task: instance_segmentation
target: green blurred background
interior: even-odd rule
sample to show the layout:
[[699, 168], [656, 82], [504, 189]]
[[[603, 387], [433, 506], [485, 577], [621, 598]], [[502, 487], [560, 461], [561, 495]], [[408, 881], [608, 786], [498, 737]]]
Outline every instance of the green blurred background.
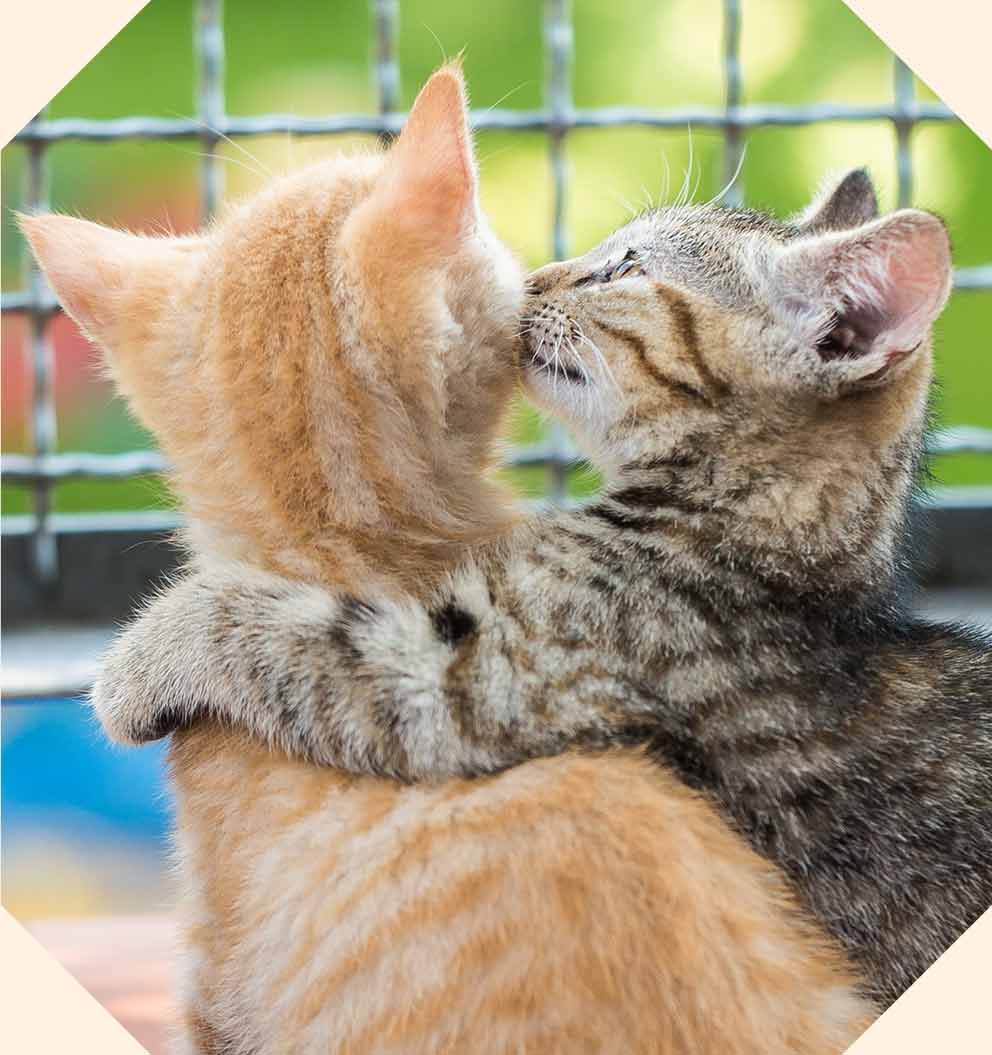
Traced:
[[[226, 110], [234, 115], [284, 111], [306, 114], [375, 110], [368, 12], [365, 0], [226, 1]], [[656, 108], [722, 104], [722, 3], [712, 0], [575, 0], [574, 94], [577, 107], [629, 104]], [[742, 49], [745, 103], [888, 103], [893, 93], [892, 57], [885, 47], [840, 0], [743, 0]], [[456, 0], [402, 0], [399, 49], [404, 108], [441, 57], [463, 50], [474, 107], [540, 107], [543, 77], [542, 4], [537, 0], [503, 0], [483, 5]], [[53, 207], [137, 229], [190, 229], [198, 219], [198, 143], [180, 142], [60, 143], [49, 150]], [[154, 0], [52, 101], [50, 116], [190, 115], [195, 111], [191, 0]], [[566, 141], [570, 172], [567, 212], [570, 252], [581, 252], [626, 219], [628, 206], [658, 199], [668, 170], [676, 190], [688, 161], [688, 131], [593, 130], [573, 132]], [[894, 130], [885, 122], [761, 130], [750, 135], [742, 179], [746, 202], [786, 214], [803, 206], [826, 171], [868, 163], [886, 209], [895, 205]], [[992, 262], [992, 211], [985, 200], [992, 181], [992, 151], [960, 124], [919, 126], [914, 134], [915, 203], [947, 217], [959, 267]], [[533, 266], [550, 256], [551, 192], [545, 137], [538, 133], [483, 133], [478, 136], [483, 200], [497, 231]], [[66, 318], [55, 320], [60, 450], [119, 451], [150, 443], [97, 374], [94, 357]], [[938, 325], [941, 423], [992, 425], [987, 344], [992, 325], [992, 293], [957, 293]], [[241, 195], [260, 185], [262, 169], [278, 172], [361, 139], [272, 136], [241, 141], [258, 162], [224, 144], [227, 195]], [[3, 319], [3, 450], [29, 451], [30, 374], [26, 319]], [[156, 480], [124, 482], [75, 481], [57, 486], [55, 507], [63, 511], [164, 506], [169, 496]], [[3, 288], [19, 288], [25, 275], [23, 247], [10, 218], [21, 203], [26, 174], [26, 149], [15, 144], [3, 151]], [[724, 183], [721, 135], [697, 129], [691, 133], [699, 198], [712, 196]], [[992, 458], [957, 454], [938, 459], [937, 481], [948, 484], [992, 484]], [[27, 511], [30, 497], [22, 488], [4, 487], [4, 513]], [[516, 440], [533, 438], [541, 424], [525, 407], [513, 425]], [[545, 486], [543, 469], [515, 474], [520, 489], [535, 494]], [[594, 477], [579, 473], [570, 481], [573, 492], [594, 486]], [[917, 85], [920, 98], [935, 98], [924, 85]]]

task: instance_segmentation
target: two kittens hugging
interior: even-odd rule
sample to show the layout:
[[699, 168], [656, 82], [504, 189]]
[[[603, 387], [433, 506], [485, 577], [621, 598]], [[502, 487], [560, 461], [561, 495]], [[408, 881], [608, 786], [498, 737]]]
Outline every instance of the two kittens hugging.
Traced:
[[[143, 239], [57, 216], [23, 220], [26, 235], [66, 308], [106, 352], [119, 387], [162, 442], [187, 512], [188, 572], [150, 602], [112, 648], [92, 699], [107, 732], [122, 743], [142, 743], [210, 719], [316, 765], [422, 785], [504, 772], [532, 760], [582, 752], [598, 758], [637, 752], [693, 793], [678, 809], [713, 811], [727, 831], [777, 868], [808, 920], [854, 969], [849, 1001], [831, 1008], [830, 1043], [783, 1050], [839, 1050], [865, 1026], [867, 1009], [892, 1002], [992, 903], [992, 646], [979, 632], [917, 620], [900, 593], [906, 517], [920, 474], [932, 368], [931, 327], [950, 293], [949, 238], [937, 217], [907, 208], [881, 218], [867, 173], [851, 171], [790, 220], [714, 204], [665, 206], [637, 217], [581, 257], [538, 269], [523, 287], [517, 266], [481, 215], [460, 73], [448, 67], [429, 81], [385, 164], [379, 155], [341, 158], [278, 182], [207, 234], [183, 239]], [[571, 429], [605, 479], [603, 494], [578, 511], [522, 515], [491, 476], [497, 434], [518, 380], [532, 401]]]

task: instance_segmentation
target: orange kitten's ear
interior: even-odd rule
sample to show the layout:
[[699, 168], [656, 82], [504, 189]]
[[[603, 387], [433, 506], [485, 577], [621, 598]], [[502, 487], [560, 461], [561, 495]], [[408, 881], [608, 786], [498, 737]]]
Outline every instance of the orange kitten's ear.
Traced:
[[463, 75], [458, 65], [449, 64], [436, 72], [419, 93], [401, 135], [390, 151], [382, 189], [382, 204], [394, 212], [394, 219], [401, 220], [406, 230], [445, 250], [471, 226], [475, 210], [476, 176]]
[[820, 362], [827, 365], [845, 385], [870, 386], [890, 381], [910, 360], [923, 343], [949, 295], [952, 275], [950, 245], [945, 226], [936, 216], [917, 210], [905, 209], [848, 232], [823, 234], [786, 245], [771, 268], [770, 308], [793, 329], [799, 342], [815, 347]]
[[191, 262], [189, 250], [194, 244], [192, 240], [146, 237], [125, 233], [72, 217], [51, 214], [35, 216], [19, 215], [18, 221], [35, 257], [65, 310], [91, 339], [105, 347], [113, 347], [122, 321], [139, 322], [159, 306], [164, 294], [173, 288]]

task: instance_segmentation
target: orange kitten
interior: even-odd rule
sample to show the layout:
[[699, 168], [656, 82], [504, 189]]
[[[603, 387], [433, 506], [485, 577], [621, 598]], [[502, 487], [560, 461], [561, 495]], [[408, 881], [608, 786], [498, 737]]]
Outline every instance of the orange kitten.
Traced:
[[[326, 1052], [593, 1052], [737, 1055], [840, 1052], [871, 1020], [841, 956], [797, 910], [779, 875], [728, 829], [708, 803], [634, 753], [541, 760], [488, 779], [414, 788], [337, 774], [275, 755], [243, 736], [206, 725], [177, 736], [172, 749], [186, 940], [183, 1051], [230, 1055]], [[60, 216], [23, 220], [26, 235], [68, 311], [107, 353], [118, 384], [167, 452], [190, 522], [187, 538], [195, 563], [207, 570], [245, 565], [338, 588], [406, 589], [424, 597], [471, 544], [503, 534], [513, 519], [504, 496], [482, 473], [516, 376], [514, 332], [522, 295], [520, 272], [479, 213], [461, 73], [447, 66], [424, 87], [400, 139], [390, 153], [340, 158], [278, 182], [196, 239], [142, 239]]]

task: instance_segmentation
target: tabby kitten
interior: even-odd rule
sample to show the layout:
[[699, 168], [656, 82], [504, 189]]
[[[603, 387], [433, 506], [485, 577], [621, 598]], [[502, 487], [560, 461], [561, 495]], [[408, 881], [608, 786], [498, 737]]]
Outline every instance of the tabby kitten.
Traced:
[[[273, 754], [245, 737], [204, 722], [172, 742], [185, 949], [183, 1051], [227, 1055], [412, 1052], [440, 1053], [605, 1052], [674, 1055], [831, 1055], [847, 1046], [871, 1020], [843, 957], [799, 911], [779, 874], [730, 831], [710, 804], [634, 752], [534, 762], [492, 779], [416, 788], [347, 776]], [[277, 182], [195, 239], [141, 239], [61, 216], [24, 219], [25, 232], [65, 306], [107, 353], [117, 381], [167, 452], [190, 522], [187, 540], [197, 566], [216, 576], [242, 566], [248, 585], [265, 573], [305, 579], [345, 594], [363, 588], [426, 599], [470, 547], [508, 532], [514, 513], [484, 471], [517, 374], [515, 334], [523, 292], [520, 271], [480, 214], [460, 72], [448, 67], [426, 85], [390, 153], [343, 157]], [[194, 650], [184, 657], [184, 678], [201, 662]]]
[[790, 877], [810, 910], [849, 949], [878, 1001], [893, 1001], [992, 903], [992, 647], [978, 632], [915, 619], [898, 594], [899, 547], [921, 455], [931, 368], [930, 327], [949, 294], [950, 260], [946, 230], [934, 216], [908, 209], [877, 220], [874, 190], [859, 170], [795, 221], [783, 223], [754, 212], [695, 205], [659, 210], [638, 218], [581, 258], [545, 267], [531, 277], [526, 313], [528, 390], [582, 435], [609, 481], [604, 496], [581, 511], [540, 516], [476, 551], [429, 601], [374, 595], [343, 599], [311, 586], [237, 573], [195, 575], [160, 598], [115, 647], [95, 701], [106, 726], [117, 739], [141, 742], [204, 713], [223, 717], [297, 754], [338, 766], [419, 781], [488, 772], [578, 745], [649, 744], [653, 756], [722, 806], [734, 826]]

